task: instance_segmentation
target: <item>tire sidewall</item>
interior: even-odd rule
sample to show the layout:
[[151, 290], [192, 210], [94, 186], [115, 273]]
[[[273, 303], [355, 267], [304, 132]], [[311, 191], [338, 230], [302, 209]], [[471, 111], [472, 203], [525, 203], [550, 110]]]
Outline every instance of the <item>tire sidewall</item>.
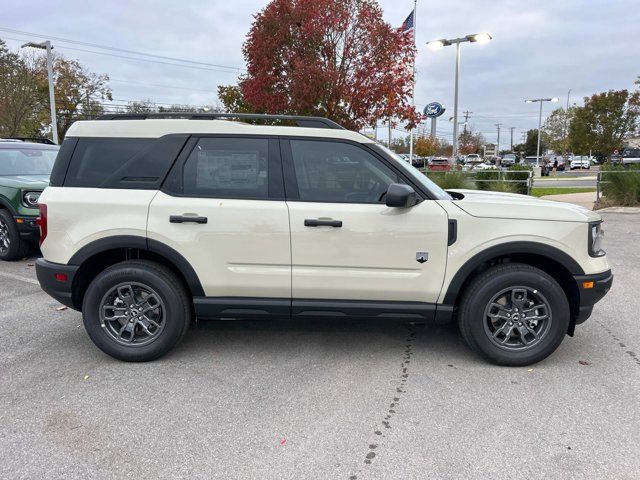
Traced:
[[[503, 365], [522, 366], [538, 362], [552, 353], [562, 342], [569, 326], [570, 310], [564, 291], [556, 282], [545, 274], [524, 270], [515, 270], [508, 272], [501, 272], [489, 278], [474, 291], [473, 295], [466, 304], [462, 316], [462, 320], [470, 333], [470, 341], [474, 343], [473, 347], [492, 362]], [[551, 323], [547, 332], [538, 344], [527, 350], [519, 351], [511, 351], [500, 348], [489, 339], [484, 327], [484, 312], [488, 304], [496, 294], [505, 289], [517, 286], [523, 286], [536, 289], [545, 297], [548, 302], [551, 313]]]
[[[151, 269], [141, 265], [130, 266], [116, 265], [102, 272], [93, 280], [84, 296], [82, 312], [85, 329], [94, 343], [106, 353], [118, 359], [128, 361], [146, 361], [153, 360], [163, 355], [173, 348], [181, 338], [183, 333], [185, 324], [188, 320], [182, 298], [165, 278]], [[105, 294], [117, 285], [126, 282], [135, 282], [147, 285], [159, 295], [164, 305], [164, 318], [165, 326], [156, 339], [148, 344], [140, 346], [125, 346], [113, 340], [101, 325], [100, 314], [101, 302]]]

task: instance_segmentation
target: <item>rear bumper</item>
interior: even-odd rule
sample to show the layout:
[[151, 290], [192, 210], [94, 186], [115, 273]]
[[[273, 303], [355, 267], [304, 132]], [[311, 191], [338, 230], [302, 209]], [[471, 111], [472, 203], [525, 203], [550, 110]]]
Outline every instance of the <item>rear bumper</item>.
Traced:
[[38, 244], [40, 236], [39, 226], [36, 223], [37, 216], [33, 216], [15, 215], [14, 218], [21, 238], [28, 241]]
[[73, 302], [72, 291], [73, 279], [79, 267], [71, 265], [66, 265], [49, 262], [41, 258], [36, 260], [36, 270], [37, 278], [43, 290], [57, 301], [70, 308], [77, 309]]
[[[593, 306], [605, 296], [611, 288], [613, 280], [613, 274], [610, 270], [597, 274], [574, 276], [577, 284], [580, 295], [579, 311], [575, 323], [578, 324], [582, 323], [589, 318], [593, 310]], [[593, 286], [588, 288], [591, 281]]]

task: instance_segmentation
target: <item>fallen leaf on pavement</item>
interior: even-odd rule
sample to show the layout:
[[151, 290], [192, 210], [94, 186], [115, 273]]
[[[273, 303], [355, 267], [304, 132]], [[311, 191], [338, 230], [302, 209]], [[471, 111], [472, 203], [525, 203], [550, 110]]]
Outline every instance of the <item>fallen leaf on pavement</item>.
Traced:
[[56, 310], [59, 311], [63, 311], [68, 309], [68, 307], [64, 306], [59, 306], [61, 307], [57, 307]]
[[84, 380], [87, 380], [89, 377], [89, 375], [85, 375], [84, 378]]
[[579, 362], [577, 362], [581, 365], [591, 365], [592, 363], [588, 361], [583, 360], [579, 360]]

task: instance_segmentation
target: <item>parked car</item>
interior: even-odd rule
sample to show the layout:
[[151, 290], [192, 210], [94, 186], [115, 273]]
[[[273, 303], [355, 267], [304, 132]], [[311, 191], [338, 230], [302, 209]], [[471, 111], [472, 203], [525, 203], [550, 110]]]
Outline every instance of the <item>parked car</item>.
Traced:
[[509, 153], [510, 154], [505, 154], [502, 158], [501, 162], [501, 166], [508, 167], [514, 166], [516, 164], [517, 158], [515, 154]]
[[[100, 120], [75, 122], [69, 129], [39, 204], [42, 258], [35, 265], [41, 287], [59, 302], [82, 312], [84, 325], [93, 342], [108, 355], [127, 361], [150, 361], [164, 355], [180, 341], [192, 319], [277, 318], [395, 318], [443, 323], [455, 318], [467, 344], [484, 358], [502, 365], [527, 365], [549, 356], [569, 333], [590, 316], [594, 305], [608, 292], [613, 278], [602, 244], [602, 218], [595, 212], [571, 205], [514, 194], [467, 190], [444, 191], [384, 146], [324, 118], [276, 116], [299, 126], [270, 126], [226, 121], [224, 114], [206, 114], [187, 119], [164, 115], [107, 115]], [[270, 120], [263, 115], [235, 115], [244, 120]]]
[[450, 160], [446, 157], [432, 157], [428, 162], [428, 166], [430, 171], [447, 171], [451, 170], [451, 165]]
[[414, 156], [414, 157], [411, 163], [413, 167], [419, 168], [423, 168], [427, 165], [428, 161], [426, 158]]
[[46, 143], [12, 139], [0, 139], [0, 260], [12, 260], [23, 258], [27, 253], [31, 245], [37, 245], [39, 237], [39, 232], [36, 220], [39, 213], [38, 208], [38, 199], [43, 189], [47, 186], [51, 170], [58, 150], [58, 146]]
[[467, 154], [465, 158], [465, 164], [473, 164], [482, 162], [482, 157], [478, 154]]
[[474, 165], [473, 168], [475, 170], [498, 170], [498, 168], [493, 162], [489, 161], [484, 161], [482, 162]]
[[622, 151], [621, 158], [621, 162], [625, 167], [632, 164], [636, 164], [640, 163], [640, 148], [626, 148]]
[[520, 163], [522, 165], [532, 167], [539, 166], [541, 169], [541, 176], [549, 176], [551, 169], [549, 165], [548, 161], [543, 158], [538, 159], [535, 155], [533, 156], [527, 156], [522, 159]]
[[590, 169], [591, 163], [590, 158], [587, 156], [574, 156], [572, 160], [571, 159], [570, 168], [571, 170], [578, 169]]

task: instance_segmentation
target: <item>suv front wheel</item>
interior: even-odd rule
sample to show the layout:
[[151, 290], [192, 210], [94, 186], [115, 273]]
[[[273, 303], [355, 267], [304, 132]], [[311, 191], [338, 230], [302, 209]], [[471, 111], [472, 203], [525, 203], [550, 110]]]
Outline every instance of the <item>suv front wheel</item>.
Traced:
[[84, 325], [91, 339], [102, 351], [120, 360], [137, 362], [157, 359], [172, 349], [185, 336], [191, 317], [191, 309], [189, 297], [184, 286], [172, 271], [157, 263], [143, 260], [134, 260], [116, 264], [101, 272], [91, 283], [84, 297], [82, 310]]
[[553, 353], [563, 340], [569, 325], [570, 313], [568, 301], [562, 287], [547, 273], [530, 265], [513, 263], [494, 266], [473, 279], [466, 290], [460, 305], [458, 320], [461, 333], [466, 342], [472, 349], [491, 362], [502, 365], [523, 366], [538, 362]]
[[26, 256], [29, 250], [29, 244], [20, 237], [20, 233], [13, 217], [7, 210], [2, 209], [0, 212], [0, 260], [4, 260], [6, 261], [20, 259]]

